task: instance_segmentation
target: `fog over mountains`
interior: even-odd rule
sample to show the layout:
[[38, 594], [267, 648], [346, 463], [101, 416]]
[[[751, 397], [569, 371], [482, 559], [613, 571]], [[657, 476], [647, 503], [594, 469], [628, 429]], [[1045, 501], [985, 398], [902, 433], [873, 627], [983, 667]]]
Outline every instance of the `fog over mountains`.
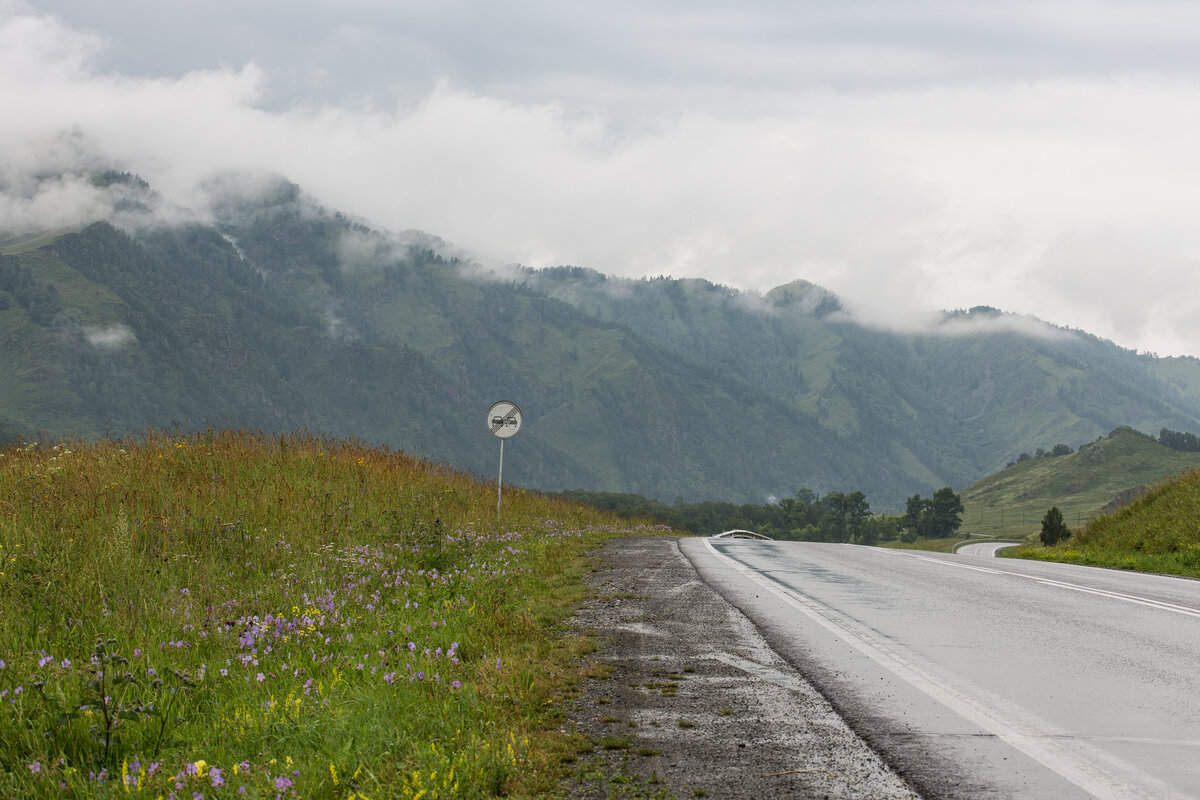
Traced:
[[1200, 360], [1143, 355], [1088, 334], [984, 307], [940, 314], [902, 332], [875, 328], [846, 314], [838, 297], [801, 279], [760, 295], [697, 280], [612, 278], [585, 268], [486, 268], [429, 233], [383, 233], [318, 204], [287, 180], [232, 178], [210, 181], [188, 205], [166, 203], [134, 175], [111, 173], [40, 175], [6, 187], [0, 262], [0, 415], [6, 435], [92, 437], [176, 425], [183, 430], [234, 424], [278, 432], [299, 427], [383, 443], [492, 475], [498, 446], [483, 424], [488, 405], [503, 398], [520, 404], [526, 425], [506, 449], [505, 480], [541, 489], [577, 488], [636, 492], [655, 497], [763, 502], [806, 486], [819, 491], [862, 489], [876, 510], [901, 507], [908, 494], [966, 485], [1037, 448], [1082, 444], [1119, 427], [1200, 431]]

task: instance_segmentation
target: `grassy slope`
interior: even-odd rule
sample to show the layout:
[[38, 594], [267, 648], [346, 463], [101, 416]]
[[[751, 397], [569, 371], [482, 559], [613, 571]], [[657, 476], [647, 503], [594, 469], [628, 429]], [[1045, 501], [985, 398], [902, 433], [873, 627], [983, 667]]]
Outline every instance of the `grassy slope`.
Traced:
[[1149, 436], [1125, 428], [1114, 431], [1113, 435], [1084, 446], [1071, 455], [1051, 458], [1036, 458], [1018, 463], [972, 485], [961, 492], [965, 509], [963, 531], [996, 536], [1024, 537], [1040, 532], [1040, 521], [1049, 507], [1056, 506], [1061, 510], [1068, 525], [1079, 526], [1121, 492], [1154, 483], [1200, 465], [1200, 454], [1178, 452], [1159, 444]]
[[559, 733], [555, 702], [574, 673], [570, 657], [585, 643], [552, 633], [578, 596], [584, 551], [630, 528], [598, 512], [509, 489], [499, 522], [494, 488], [442, 467], [355, 443], [302, 436], [271, 437], [224, 431], [189, 437], [9, 448], [0, 455], [0, 796], [111, 796], [131, 790], [139, 796], [185, 795], [269, 797], [474, 797], [552, 792], [569, 740]]
[[1200, 578], [1200, 488], [1200, 470], [1194, 470], [1156, 487], [1128, 506], [1115, 513], [1095, 518], [1065, 542], [1053, 548], [1025, 547], [1001, 552], [1007, 556], [1189, 576]]

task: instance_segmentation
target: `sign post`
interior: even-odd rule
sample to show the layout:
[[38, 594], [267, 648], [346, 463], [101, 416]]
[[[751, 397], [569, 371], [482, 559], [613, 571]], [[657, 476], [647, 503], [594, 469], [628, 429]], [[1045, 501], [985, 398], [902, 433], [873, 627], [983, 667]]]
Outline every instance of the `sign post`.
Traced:
[[500, 457], [497, 487], [497, 515], [499, 520], [501, 514], [504, 441], [517, 433], [521, 427], [522, 421], [521, 411], [515, 403], [508, 401], [501, 401], [493, 404], [488, 412], [487, 419], [488, 427], [492, 434], [500, 438]]

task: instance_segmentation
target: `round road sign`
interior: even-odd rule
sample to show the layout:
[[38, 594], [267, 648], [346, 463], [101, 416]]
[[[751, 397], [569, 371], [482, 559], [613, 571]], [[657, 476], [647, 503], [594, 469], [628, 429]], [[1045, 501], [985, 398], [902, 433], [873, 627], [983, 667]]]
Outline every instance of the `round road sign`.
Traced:
[[487, 416], [488, 427], [492, 434], [503, 439], [510, 438], [518, 432], [522, 423], [521, 411], [515, 403], [508, 401], [501, 401], [492, 405]]

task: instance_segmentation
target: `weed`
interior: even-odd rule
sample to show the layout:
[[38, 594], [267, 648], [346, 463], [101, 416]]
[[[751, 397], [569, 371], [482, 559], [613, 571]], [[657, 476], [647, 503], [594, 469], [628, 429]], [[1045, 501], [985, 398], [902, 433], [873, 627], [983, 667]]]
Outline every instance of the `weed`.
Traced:
[[495, 522], [495, 489], [449, 469], [357, 443], [299, 434], [271, 437], [240, 431], [210, 431], [190, 437], [151, 433], [140, 439], [8, 447], [0, 460], [0, 747], [0, 797], [108, 797], [128, 790], [154, 797], [204, 794], [291, 797], [533, 795], [551, 790], [566, 760], [581, 753], [580, 737], [557, 733], [562, 713], [555, 702], [576, 673], [572, 658], [590, 645], [552, 632], [581, 595], [582, 553], [631, 527], [593, 511], [515, 489], [507, 493], [504, 522]]

